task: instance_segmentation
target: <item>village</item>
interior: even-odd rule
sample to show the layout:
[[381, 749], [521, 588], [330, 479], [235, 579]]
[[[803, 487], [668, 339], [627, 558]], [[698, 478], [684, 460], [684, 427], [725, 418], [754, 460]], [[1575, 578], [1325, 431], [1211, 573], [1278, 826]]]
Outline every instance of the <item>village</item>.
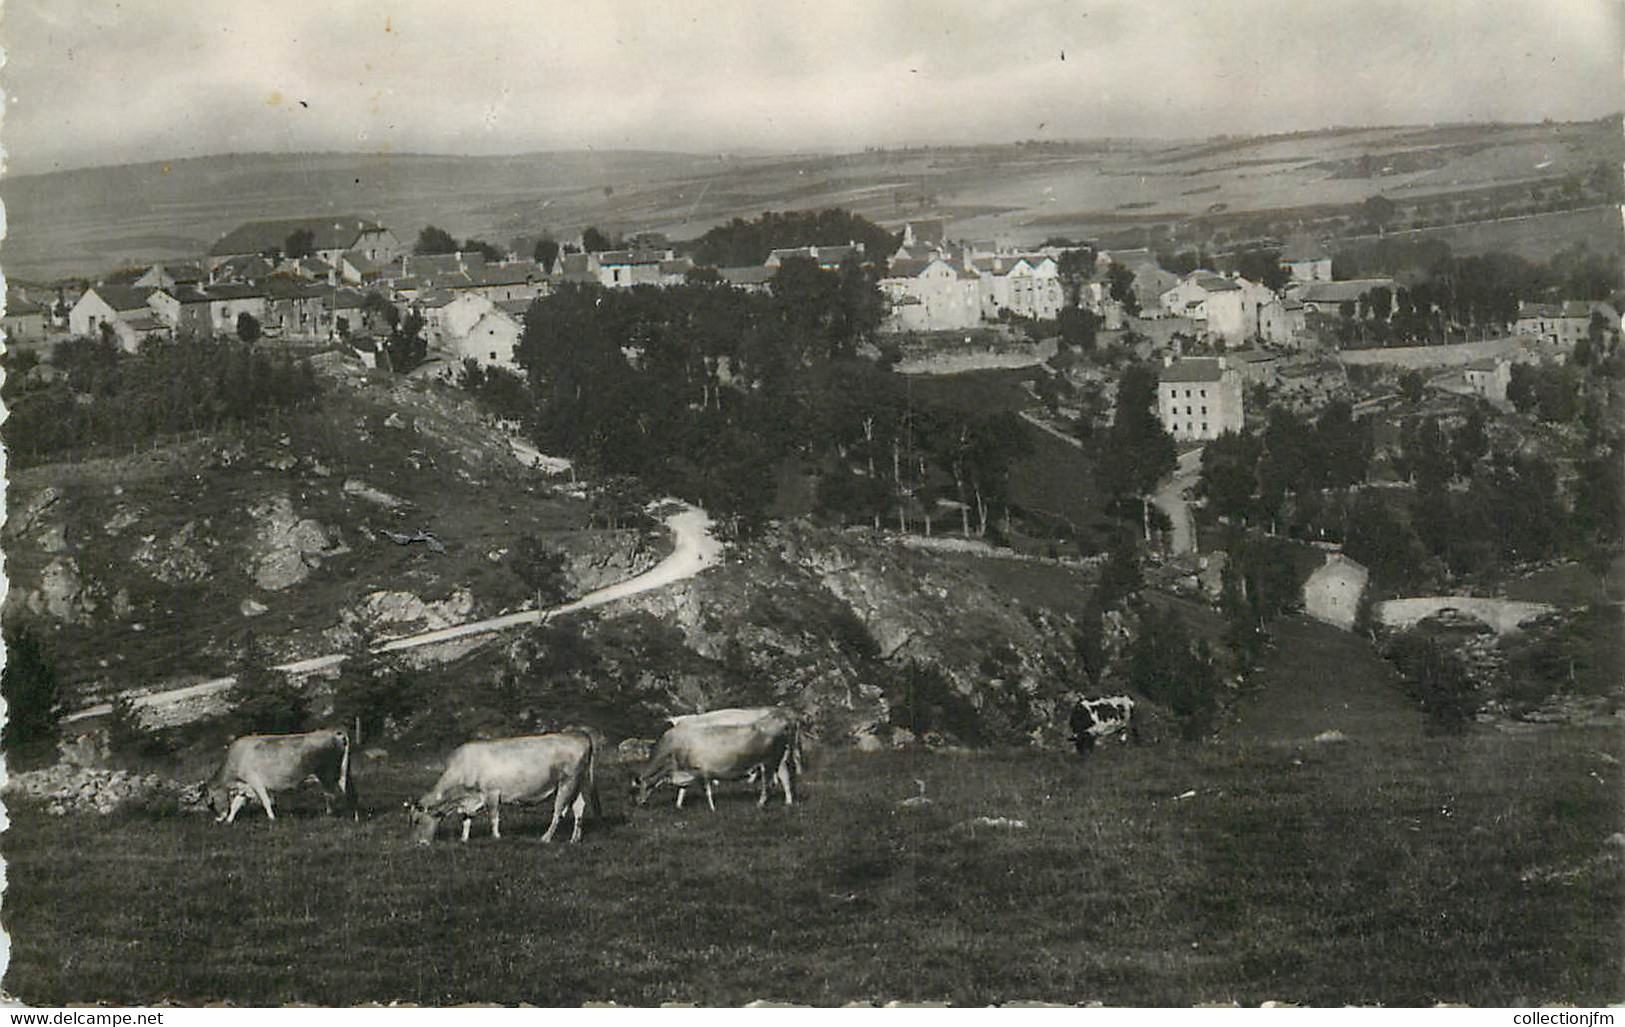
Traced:
[[1, 440], [6, 470], [1, 731], [6, 1001], [147, 1008], [779, 1005], [1536, 1007], [1618, 1001], [1625, 946], [1625, 256], [1620, 115], [1606, 89], [1625, 26], [1530, 4], [1320, 5], [1246, 13], [1121, 4], [692, 6], [21, 4], [8, 20]]

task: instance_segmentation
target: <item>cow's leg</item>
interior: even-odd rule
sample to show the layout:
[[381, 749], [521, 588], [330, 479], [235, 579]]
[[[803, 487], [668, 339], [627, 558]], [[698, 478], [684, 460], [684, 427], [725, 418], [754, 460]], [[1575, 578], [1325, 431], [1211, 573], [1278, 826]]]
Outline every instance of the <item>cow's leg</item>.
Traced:
[[500, 792], [495, 792], [486, 797], [486, 802], [489, 807], [492, 827], [492, 838], [500, 840]]
[[713, 792], [713, 780], [707, 776], [705, 779], [705, 792], [708, 805], [711, 811], [715, 811]]
[[472, 822], [472, 815], [462, 811], [461, 816], [462, 820], [461, 825], [461, 841], [466, 844], [469, 840]]
[[683, 806], [687, 788], [684, 786], [678, 786], [676, 804], [676, 808], [680, 810]]
[[276, 818], [269, 793], [263, 783], [256, 782], [252, 785], [256, 797], [265, 809], [268, 819], [274, 822]]
[[566, 804], [566, 788], [560, 787], [555, 794], [555, 800], [551, 820], [542, 838], [543, 843], [551, 843], [562, 818]]
[[758, 809], [765, 808], [769, 795], [771, 778], [766, 771], [765, 764], [753, 769], [753, 776], [758, 779], [759, 792]]
[[232, 794], [227, 812], [220, 818], [229, 824], [234, 822], [235, 818], [247, 801], [247, 796], [242, 793], [238, 792]]
[[573, 828], [570, 840], [572, 844], [578, 843], [582, 835], [582, 824], [587, 804], [586, 796], [578, 793], [572, 805]]
[[784, 799], [785, 805], [793, 805], [792, 784], [792, 760], [788, 755], [778, 768], [778, 780], [784, 792]]

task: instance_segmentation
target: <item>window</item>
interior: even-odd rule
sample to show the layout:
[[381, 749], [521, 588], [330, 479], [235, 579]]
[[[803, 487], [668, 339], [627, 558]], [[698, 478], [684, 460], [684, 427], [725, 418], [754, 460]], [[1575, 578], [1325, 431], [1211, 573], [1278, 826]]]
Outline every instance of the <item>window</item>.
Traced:
[[1191, 406], [1187, 405], [1185, 409], [1188, 416], [1193, 412]]
[[1200, 398], [1206, 398], [1206, 389], [1201, 389], [1200, 392]]
[[1201, 413], [1203, 416], [1207, 416], [1208, 410], [1205, 405], [1201, 407]]
[[1205, 421], [1202, 424], [1202, 431], [1207, 433], [1208, 429], [1208, 425]]

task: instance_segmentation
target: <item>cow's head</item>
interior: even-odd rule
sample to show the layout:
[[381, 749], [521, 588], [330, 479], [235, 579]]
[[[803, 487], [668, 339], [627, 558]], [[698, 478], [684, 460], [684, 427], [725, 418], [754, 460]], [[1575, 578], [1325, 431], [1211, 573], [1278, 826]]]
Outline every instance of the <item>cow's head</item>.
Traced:
[[418, 844], [425, 845], [430, 844], [441, 820], [441, 816], [431, 812], [419, 802], [408, 801], [404, 804], [408, 814], [411, 835]]
[[650, 775], [632, 774], [629, 783], [629, 792], [638, 806], [646, 806], [656, 786], [655, 782]]
[[223, 821], [229, 813], [232, 797], [230, 789], [216, 782], [211, 781], [203, 783], [198, 786], [202, 794], [202, 802], [210, 813], [214, 814], [217, 821]]
[[213, 808], [210, 798], [208, 781], [200, 781], [182, 790], [178, 797], [180, 806], [184, 811], [195, 812]]

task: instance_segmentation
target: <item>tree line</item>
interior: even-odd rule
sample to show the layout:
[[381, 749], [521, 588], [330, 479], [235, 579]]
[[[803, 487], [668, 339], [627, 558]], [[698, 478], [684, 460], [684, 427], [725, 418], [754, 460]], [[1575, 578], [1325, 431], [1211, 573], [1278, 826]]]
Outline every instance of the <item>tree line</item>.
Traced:
[[11, 457], [23, 463], [46, 461], [66, 451], [93, 445], [127, 445], [183, 432], [215, 430], [226, 425], [257, 422], [274, 413], [312, 401], [320, 394], [316, 376], [310, 362], [229, 339], [186, 337], [147, 340], [136, 355], [123, 353], [116, 343], [104, 338], [68, 339], [57, 346], [51, 363], [57, 374], [49, 377], [29, 375], [24, 356], [8, 354], [5, 400], [10, 413], [1, 431]]

